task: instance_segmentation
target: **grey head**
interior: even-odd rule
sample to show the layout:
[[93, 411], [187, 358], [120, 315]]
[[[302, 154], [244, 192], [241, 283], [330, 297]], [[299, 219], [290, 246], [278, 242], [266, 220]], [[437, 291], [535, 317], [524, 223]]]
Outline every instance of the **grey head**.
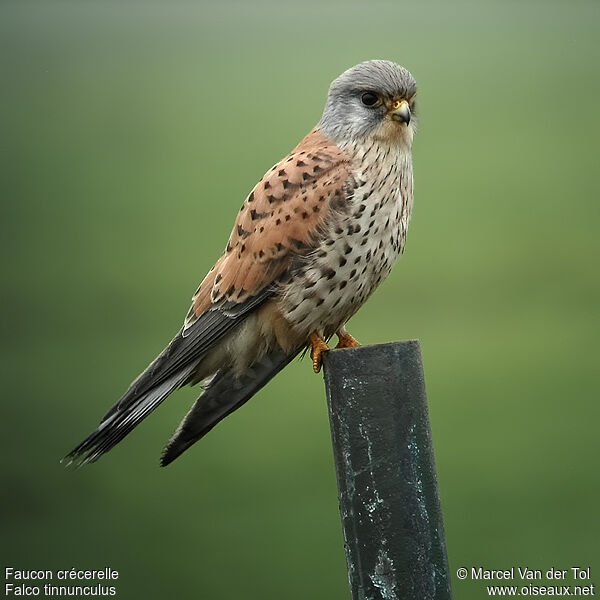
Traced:
[[385, 60], [370, 60], [359, 64], [347, 70], [332, 82], [323, 114], [319, 124], [324, 133], [338, 143], [351, 142], [371, 137], [407, 142], [411, 143], [415, 125], [415, 97], [417, 89], [416, 82], [408, 70], [393, 62]]

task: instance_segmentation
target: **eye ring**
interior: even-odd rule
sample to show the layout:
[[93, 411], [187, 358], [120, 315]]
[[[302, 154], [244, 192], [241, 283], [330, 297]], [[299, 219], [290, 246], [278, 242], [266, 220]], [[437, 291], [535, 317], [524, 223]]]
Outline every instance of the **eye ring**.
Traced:
[[364, 92], [361, 96], [361, 101], [364, 106], [371, 108], [375, 108], [381, 104], [381, 100], [375, 93], [371, 92]]

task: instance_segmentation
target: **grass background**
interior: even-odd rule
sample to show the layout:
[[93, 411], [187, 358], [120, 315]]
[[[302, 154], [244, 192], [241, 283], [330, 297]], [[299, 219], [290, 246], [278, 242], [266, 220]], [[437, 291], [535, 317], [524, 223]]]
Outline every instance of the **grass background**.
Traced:
[[[422, 345], [451, 571], [461, 566], [551, 568], [592, 566], [592, 580], [600, 584], [599, 532], [598, 275], [599, 4], [595, 2], [220, 2], [5, 2], [0, 3], [3, 345], [1, 563], [16, 568], [111, 568], [119, 570], [118, 598], [314, 598], [343, 599], [348, 593], [323, 385], [306, 361], [294, 363], [246, 406], [165, 471], [157, 467], [160, 449], [198, 391], [181, 391], [100, 463], [76, 472], [64, 470], [57, 460], [91, 430], [105, 411], [178, 329], [193, 290], [222, 250], [240, 202], [262, 173], [295, 145], [320, 116], [329, 82], [347, 67], [368, 58], [389, 58], [407, 66], [419, 82], [420, 128], [415, 144], [416, 205], [405, 255], [386, 283], [351, 322], [351, 332], [365, 344], [419, 337]], [[482, 584], [453, 578], [456, 599], [486, 598]]]

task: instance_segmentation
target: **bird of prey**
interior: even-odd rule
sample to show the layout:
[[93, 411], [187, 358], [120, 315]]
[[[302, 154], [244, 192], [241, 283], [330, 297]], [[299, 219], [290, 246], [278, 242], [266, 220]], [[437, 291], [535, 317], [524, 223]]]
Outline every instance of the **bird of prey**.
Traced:
[[167, 465], [215, 426], [221, 420], [242, 405], [303, 350], [310, 348], [314, 371], [319, 371], [328, 340], [335, 334], [339, 339], [338, 348], [359, 345], [345, 329], [345, 324], [384, 279], [403, 250], [413, 204], [412, 144], [415, 127], [416, 81], [404, 67], [386, 60], [369, 60], [351, 68], [332, 81], [321, 120], [288, 155], [269, 170], [247, 196], [239, 212], [225, 250], [196, 291], [183, 326], [163, 352], [139, 376], [91, 434], [66, 457], [79, 464], [91, 463], [115, 446], [178, 387], [204, 382], [203, 390], [165, 448], [160, 464]]

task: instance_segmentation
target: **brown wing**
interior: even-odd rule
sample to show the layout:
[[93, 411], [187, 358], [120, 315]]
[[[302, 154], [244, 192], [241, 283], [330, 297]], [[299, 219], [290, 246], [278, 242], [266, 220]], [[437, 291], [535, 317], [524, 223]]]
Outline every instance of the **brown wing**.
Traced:
[[[310, 251], [316, 240], [318, 230], [334, 206], [346, 199], [344, 188], [348, 178], [348, 162], [344, 154], [317, 130], [313, 130], [290, 154], [267, 173], [245, 200], [224, 253], [198, 289], [184, 327], [166, 348], [133, 383], [127, 391], [105, 416], [97, 429], [72, 451], [69, 459], [84, 462], [95, 461], [123, 438], [176, 388], [193, 379], [200, 358], [248, 312], [268, 297], [271, 283], [283, 276], [293, 257]], [[249, 395], [239, 395], [241, 390], [253, 389], [238, 386], [227, 401], [235, 408], [248, 399]], [[291, 359], [293, 354], [279, 356], [275, 372], [271, 363], [266, 371], [268, 378]], [[217, 419], [211, 412], [211, 427], [228, 412], [220, 412]]]
[[238, 215], [225, 251], [197, 290], [185, 323], [187, 328], [211, 306], [216, 304], [239, 305], [248, 303], [285, 272], [293, 256], [307, 253], [313, 247], [319, 227], [324, 221], [332, 206], [344, 200], [344, 187], [349, 175], [348, 159], [344, 153], [318, 130], [314, 128], [289, 155], [268, 171], [247, 197]]

